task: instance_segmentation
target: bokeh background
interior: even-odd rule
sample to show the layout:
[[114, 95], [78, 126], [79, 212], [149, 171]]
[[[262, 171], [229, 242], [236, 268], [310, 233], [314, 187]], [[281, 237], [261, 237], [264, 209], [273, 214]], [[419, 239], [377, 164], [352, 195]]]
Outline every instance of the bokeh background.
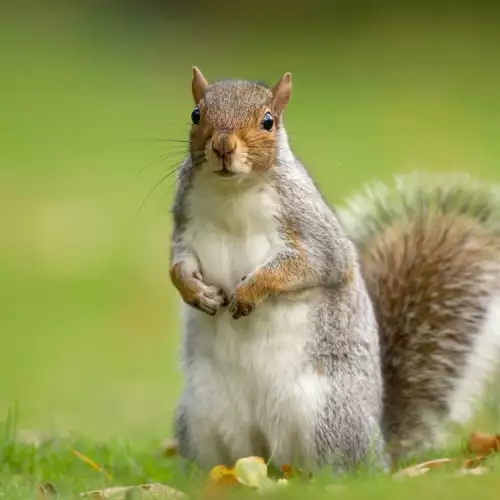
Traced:
[[148, 197], [149, 190], [178, 163], [184, 145], [159, 139], [186, 139], [193, 105], [190, 90], [191, 65], [198, 65], [210, 80], [232, 76], [274, 82], [286, 71], [293, 72], [294, 94], [286, 118], [292, 144], [332, 203], [337, 203], [367, 181], [417, 169], [469, 172], [500, 183], [500, 7], [480, 2], [419, 2], [418, 7], [399, 2], [253, 1], [50, 1], [0, 3], [0, 421], [17, 401], [21, 428], [70, 430], [99, 439], [111, 437], [134, 439], [169, 435], [172, 412], [183, 383], [178, 364], [179, 300], [168, 279], [169, 209], [174, 187], [172, 175]]

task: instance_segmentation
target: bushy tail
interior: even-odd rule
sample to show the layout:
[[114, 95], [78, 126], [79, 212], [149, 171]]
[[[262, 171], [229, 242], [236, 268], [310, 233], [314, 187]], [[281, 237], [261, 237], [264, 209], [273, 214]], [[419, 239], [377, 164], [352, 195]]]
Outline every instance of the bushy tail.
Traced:
[[362, 191], [347, 199], [344, 207], [340, 207], [337, 211], [339, 218], [350, 237], [360, 249], [364, 248], [373, 237], [397, 221], [410, 221], [428, 214], [447, 214], [468, 216], [500, 235], [500, 186], [492, 185], [466, 174], [436, 174], [416, 172], [412, 174], [395, 176], [391, 184], [376, 182], [366, 185]]
[[450, 421], [466, 424], [474, 414], [477, 403], [500, 360], [500, 188], [479, 181], [467, 175], [455, 175], [419, 173], [397, 177], [392, 185], [376, 183], [365, 187], [363, 191], [347, 200], [345, 207], [337, 210], [338, 217], [359, 251], [363, 272], [379, 323], [385, 385], [384, 423], [386, 435], [396, 457], [419, 451], [422, 447], [439, 446], [444, 435], [445, 424]]

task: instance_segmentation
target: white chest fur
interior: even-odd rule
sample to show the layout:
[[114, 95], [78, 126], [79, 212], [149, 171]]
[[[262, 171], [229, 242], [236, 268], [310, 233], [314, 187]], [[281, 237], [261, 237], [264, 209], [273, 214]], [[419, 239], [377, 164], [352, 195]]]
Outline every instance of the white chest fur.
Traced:
[[[214, 318], [185, 305], [185, 365], [188, 384], [184, 405], [194, 405], [193, 411], [189, 412], [191, 429], [198, 444], [198, 461], [208, 467], [225, 460], [233, 461], [243, 456], [260, 453], [262, 443], [272, 453], [277, 463], [302, 463], [310, 465], [313, 461], [312, 432], [319, 405], [327, 389], [307, 357], [307, 345], [311, 337], [311, 310], [319, 295], [315, 292], [293, 300], [287, 298], [273, 299], [260, 303], [249, 317], [234, 320], [227, 309], [221, 309]], [[221, 287], [229, 296], [242, 277], [267, 261], [283, 248], [283, 241], [277, 226], [278, 207], [277, 196], [271, 187], [264, 183], [236, 196], [229, 194], [222, 196], [210, 190], [193, 190], [189, 208], [190, 225], [185, 242], [198, 258], [204, 278], [208, 283]]]
[[228, 295], [243, 277], [277, 253], [284, 246], [278, 231], [276, 219], [278, 215], [278, 205], [277, 194], [265, 182], [237, 192], [230, 190], [218, 191], [208, 186], [196, 185], [190, 198], [189, 216], [191, 223], [186, 235], [186, 242], [194, 251], [201, 264], [203, 275], [208, 283], [222, 287]]

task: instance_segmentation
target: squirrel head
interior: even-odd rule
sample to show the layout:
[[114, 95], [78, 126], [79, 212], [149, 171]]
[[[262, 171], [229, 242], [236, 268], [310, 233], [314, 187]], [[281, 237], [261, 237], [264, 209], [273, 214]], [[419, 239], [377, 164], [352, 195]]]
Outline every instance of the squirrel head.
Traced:
[[268, 171], [274, 166], [278, 149], [278, 132], [282, 124], [282, 116], [291, 96], [291, 74], [287, 73], [271, 88], [259, 83], [237, 80], [224, 80], [209, 84], [198, 68], [194, 67], [192, 75], [192, 92], [196, 107], [191, 114], [192, 126], [190, 137], [190, 151], [193, 164], [223, 179], [241, 178], [252, 173]]

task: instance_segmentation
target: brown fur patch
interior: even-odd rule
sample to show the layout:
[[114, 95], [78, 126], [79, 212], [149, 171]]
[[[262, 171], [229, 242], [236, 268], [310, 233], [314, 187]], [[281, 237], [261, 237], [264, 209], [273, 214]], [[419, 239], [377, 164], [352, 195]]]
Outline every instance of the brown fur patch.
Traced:
[[198, 297], [199, 290], [198, 289], [196, 280], [190, 275], [186, 275], [181, 262], [177, 262], [171, 267], [170, 272], [170, 277], [172, 282], [186, 302], [191, 304], [195, 303]]
[[[294, 289], [298, 281], [300, 282], [305, 273], [309, 272], [309, 265], [299, 237], [294, 231], [288, 230], [287, 234], [290, 247], [297, 251], [295, 253], [280, 259], [279, 256], [273, 264], [260, 268], [253, 274], [251, 279], [243, 286], [239, 286], [235, 291], [238, 301], [243, 303], [256, 305], [268, 296], [290, 291]], [[303, 281], [307, 281], [306, 277]]]

